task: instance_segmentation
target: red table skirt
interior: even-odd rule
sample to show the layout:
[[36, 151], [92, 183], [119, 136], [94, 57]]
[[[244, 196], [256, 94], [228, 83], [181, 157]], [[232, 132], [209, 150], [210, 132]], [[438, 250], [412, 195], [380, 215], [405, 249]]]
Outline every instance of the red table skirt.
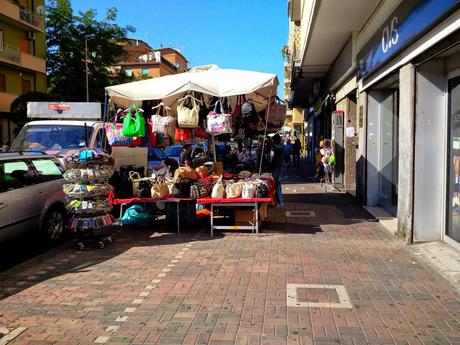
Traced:
[[248, 199], [238, 198], [205, 198], [197, 199], [196, 203], [201, 204], [209, 204], [230, 203], [253, 203], [257, 202], [261, 203], [268, 202], [272, 202], [274, 198], [267, 197], [269, 198], [252, 198]]

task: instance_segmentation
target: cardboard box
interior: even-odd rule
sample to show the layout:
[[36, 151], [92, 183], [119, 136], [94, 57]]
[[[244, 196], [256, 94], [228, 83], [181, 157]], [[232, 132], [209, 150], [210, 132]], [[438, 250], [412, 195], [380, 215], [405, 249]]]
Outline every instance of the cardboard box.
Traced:
[[251, 223], [255, 221], [255, 215], [253, 210], [252, 209], [248, 210], [237, 210], [239, 209], [235, 210], [235, 225], [249, 225], [250, 221]]
[[266, 219], [268, 215], [268, 203], [262, 203], [259, 208], [259, 219], [262, 221]]

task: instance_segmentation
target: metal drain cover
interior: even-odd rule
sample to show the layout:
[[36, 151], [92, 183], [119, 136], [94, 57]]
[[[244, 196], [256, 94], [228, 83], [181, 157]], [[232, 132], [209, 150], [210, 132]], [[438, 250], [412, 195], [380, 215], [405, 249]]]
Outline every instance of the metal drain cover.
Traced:
[[314, 211], [286, 211], [285, 213], [285, 217], [290, 217], [295, 218], [293, 217], [300, 218], [309, 218], [316, 217], [316, 215]]

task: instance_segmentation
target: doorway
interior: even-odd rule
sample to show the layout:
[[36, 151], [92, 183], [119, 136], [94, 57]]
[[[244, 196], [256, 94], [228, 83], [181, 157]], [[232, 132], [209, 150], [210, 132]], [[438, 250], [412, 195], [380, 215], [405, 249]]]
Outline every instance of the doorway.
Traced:
[[455, 241], [460, 242], [460, 75], [448, 80], [448, 106], [449, 132], [448, 141], [449, 139], [448, 162], [449, 165], [447, 169], [448, 177], [447, 176], [448, 185], [447, 220], [446, 235]]

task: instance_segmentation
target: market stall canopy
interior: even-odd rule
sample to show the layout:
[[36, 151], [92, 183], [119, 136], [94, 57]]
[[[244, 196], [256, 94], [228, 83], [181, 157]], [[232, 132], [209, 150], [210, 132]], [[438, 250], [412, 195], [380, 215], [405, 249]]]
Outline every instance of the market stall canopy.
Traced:
[[215, 65], [207, 65], [193, 68], [188, 72], [117, 85], [115, 86], [106, 87], [106, 91], [115, 103], [122, 104], [145, 100], [162, 100], [169, 105], [173, 105], [182, 94], [193, 91], [202, 93], [209, 96], [226, 97], [241, 95], [249, 95], [254, 99], [257, 107], [257, 102], [265, 104], [270, 96], [275, 96], [278, 84], [277, 76], [273, 74], [242, 70], [230, 69], [222, 69]]

